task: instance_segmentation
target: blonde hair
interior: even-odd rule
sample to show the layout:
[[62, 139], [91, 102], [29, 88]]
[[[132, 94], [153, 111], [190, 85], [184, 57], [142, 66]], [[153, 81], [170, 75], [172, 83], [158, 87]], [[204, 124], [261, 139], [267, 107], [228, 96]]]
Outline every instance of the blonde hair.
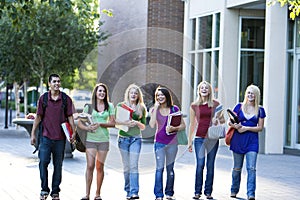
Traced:
[[246, 90], [244, 95], [243, 106], [243, 111], [245, 111], [245, 107], [244, 107], [247, 103], [248, 99], [248, 95], [247, 95], [249, 91], [253, 92], [255, 96], [255, 100], [254, 107], [256, 115], [258, 115], [260, 102], [260, 88], [259, 90], [258, 86], [252, 84], [250, 85], [246, 88]]
[[208, 106], [209, 107], [213, 107], [214, 105], [213, 101], [214, 99], [213, 91], [212, 87], [210, 83], [206, 81], [203, 81], [199, 83], [197, 87], [197, 99], [194, 103], [194, 104], [199, 105], [203, 104], [204, 102], [204, 101], [200, 93], [200, 88], [203, 86], [201, 85], [206, 85], [208, 87], [209, 93], [207, 100]]
[[138, 97], [135, 103], [136, 103], [137, 109], [138, 110], [136, 110], [139, 115], [142, 116], [144, 111], [146, 110], [145, 103], [144, 105], [143, 95], [141, 89], [135, 84], [130, 84], [127, 88], [124, 95], [124, 102], [128, 105], [130, 105], [130, 99], [129, 94], [131, 89], [135, 89], [138, 93]]

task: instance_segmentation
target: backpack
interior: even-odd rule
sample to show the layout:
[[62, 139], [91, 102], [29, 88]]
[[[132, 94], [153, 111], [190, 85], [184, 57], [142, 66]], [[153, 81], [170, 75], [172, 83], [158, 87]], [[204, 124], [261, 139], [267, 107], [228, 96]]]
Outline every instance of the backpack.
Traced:
[[[39, 124], [39, 128], [37, 133], [36, 134], [36, 138], [35, 149], [33, 153], [33, 154], [37, 152], [35, 151], [38, 151], [40, 142], [41, 134], [42, 136], [43, 126], [42, 127], [43, 116]], [[61, 107], [65, 114], [66, 117], [67, 115], [67, 94], [63, 92], [61, 92], [62, 94], [62, 105]], [[42, 105], [44, 116], [45, 114], [46, 108], [48, 104], [48, 92], [45, 92], [43, 96], [43, 100]], [[74, 149], [75, 148], [71, 148], [73, 152]]]
[[[86, 150], [86, 143], [87, 131], [79, 128], [79, 126], [77, 126], [75, 132], [76, 130], [75, 143], [75, 148], [80, 152], [85, 152]], [[92, 108], [91, 104], [87, 104], [84, 106], [88, 106], [88, 114], [92, 114], [93, 109]]]

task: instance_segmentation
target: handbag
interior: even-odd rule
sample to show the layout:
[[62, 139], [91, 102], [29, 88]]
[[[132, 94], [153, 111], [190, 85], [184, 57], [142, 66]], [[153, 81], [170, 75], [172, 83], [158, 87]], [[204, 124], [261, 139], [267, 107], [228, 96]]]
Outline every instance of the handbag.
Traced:
[[187, 145], [188, 143], [188, 141], [185, 129], [181, 131], [178, 131], [177, 134], [177, 141], [178, 145]]
[[225, 126], [218, 124], [220, 125], [213, 125], [209, 127], [208, 132], [208, 138], [211, 139], [220, 139], [225, 137]]
[[[212, 139], [215, 140], [220, 139], [225, 137], [225, 126], [219, 123], [216, 125], [212, 124], [212, 121], [211, 124], [209, 128], [208, 129], [207, 135], [208, 139]], [[217, 106], [214, 111], [214, 118], [216, 118], [217, 114], [217, 113], [222, 112], [223, 112], [223, 107], [221, 104]]]
[[[76, 150], [80, 151], [81, 152], [85, 152], [86, 150], [86, 143], [87, 131], [82, 129], [80, 129], [77, 125], [75, 132], [76, 130], [75, 141], [76, 142], [74, 142]], [[89, 104], [84, 105], [87, 106], [88, 106], [88, 114], [91, 114], [92, 112], [92, 106]]]
[[74, 142], [76, 150], [80, 151], [81, 152], [85, 152], [86, 150], [86, 143], [85, 145], [86, 141], [87, 131], [81, 129], [77, 126], [76, 130], [75, 143]]
[[233, 127], [229, 127], [229, 128], [226, 133], [225, 137], [225, 141], [226, 145], [230, 146], [230, 143], [235, 130]]

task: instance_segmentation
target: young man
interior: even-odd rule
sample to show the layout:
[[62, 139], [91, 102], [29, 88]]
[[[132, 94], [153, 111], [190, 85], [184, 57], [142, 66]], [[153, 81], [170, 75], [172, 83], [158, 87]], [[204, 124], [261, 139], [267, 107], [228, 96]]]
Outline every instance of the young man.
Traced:
[[[38, 102], [37, 113], [36, 117], [34, 121], [32, 130], [31, 135], [31, 143], [33, 146], [37, 142], [39, 142], [39, 151], [38, 155], [39, 159], [39, 166], [41, 183], [41, 187], [40, 200], [44, 200], [48, 197], [50, 190], [48, 186], [48, 166], [50, 162], [52, 154], [53, 164], [52, 189], [50, 194], [53, 200], [59, 200], [59, 196], [62, 171], [62, 163], [63, 163], [66, 140], [65, 135], [60, 124], [68, 120], [72, 128], [74, 134], [75, 132], [75, 126], [73, 116], [73, 104], [71, 98], [65, 94], [62, 93], [59, 89], [61, 85], [60, 78], [59, 74], [51, 74], [49, 77], [48, 83], [50, 90], [42, 95], [40, 97]], [[42, 123], [42, 132], [37, 139], [35, 133], [38, 127], [40, 122]], [[75, 138], [75, 134], [72, 135], [71, 142], [73, 142]], [[47, 95], [46, 106], [45, 102], [44, 95]]]

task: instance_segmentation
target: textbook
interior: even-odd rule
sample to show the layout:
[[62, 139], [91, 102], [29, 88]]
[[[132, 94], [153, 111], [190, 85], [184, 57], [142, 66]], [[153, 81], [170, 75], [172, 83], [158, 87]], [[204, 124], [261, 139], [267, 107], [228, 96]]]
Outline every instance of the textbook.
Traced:
[[132, 115], [134, 110], [130, 107], [124, 103], [120, 106], [123, 108], [129, 111], [130, 111], [130, 118], [132, 118]]
[[91, 115], [87, 113], [82, 113], [84, 112], [80, 113], [79, 112], [78, 117], [85, 126], [90, 126], [88, 125], [94, 124], [94, 122], [92, 118], [92, 115]]
[[223, 110], [223, 105], [219, 104], [221, 105], [218, 105], [215, 109], [213, 117], [215, 117], [219, 114], [217, 113], [223, 112], [224, 108]]
[[[124, 122], [130, 120], [132, 116], [133, 110], [128, 106], [124, 104], [120, 105], [122, 106], [117, 106], [116, 109], [116, 119], [117, 121]], [[128, 131], [129, 127], [125, 125], [116, 124], [115, 127], [126, 132]]]
[[168, 115], [168, 119], [167, 126], [173, 126], [175, 127], [180, 125], [181, 124], [182, 114], [180, 111], [178, 112], [172, 113]]
[[71, 137], [72, 139], [73, 131], [70, 124], [68, 123], [70, 122], [65, 122], [61, 124], [63, 130], [68, 141], [70, 142]]

